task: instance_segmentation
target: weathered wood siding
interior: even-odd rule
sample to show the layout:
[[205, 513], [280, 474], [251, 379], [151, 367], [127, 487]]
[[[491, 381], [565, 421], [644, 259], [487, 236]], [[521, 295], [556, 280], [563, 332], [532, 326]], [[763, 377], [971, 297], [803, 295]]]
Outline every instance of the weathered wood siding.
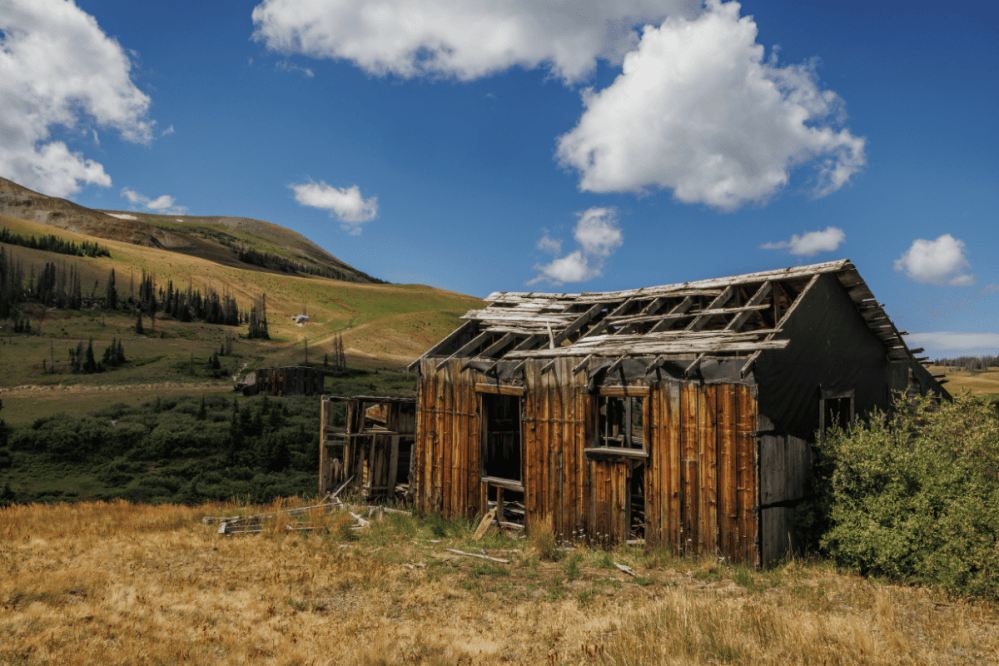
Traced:
[[480, 513], [481, 445], [480, 421], [478, 412], [479, 402], [475, 390], [476, 372], [470, 369], [461, 371], [462, 360], [449, 361], [437, 372], [436, 361], [424, 360], [421, 365], [417, 411], [417, 437], [414, 449], [416, 458], [414, 463], [415, 503], [420, 511], [438, 512], [447, 517], [465, 516], [471, 518]]
[[755, 430], [757, 421], [756, 402], [748, 385], [706, 385], [666, 382], [652, 387], [649, 416], [652, 425], [646, 476], [646, 540], [651, 544], [665, 545], [677, 553], [696, 555], [717, 554], [734, 560], [755, 564], [757, 527], [754, 510], [757, 503], [756, 440], [748, 434]]
[[[810, 476], [813, 459], [811, 447], [807, 441], [790, 435], [765, 434], [760, 439], [760, 504], [761, 524], [760, 547], [762, 564], [766, 565], [779, 559], [798, 546], [794, 533], [793, 522], [797, 503], [805, 496], [807, 480]], [[770, 422], [761, 419], [765, 425]]]
[[[757, 440], [748, 434], [757, 429], [757, 403], [751, 387], [740, 385], [706, 385], [667, 381], [635, 387], [643, 392], [643, 426], [648, 458], [644, 460], [645, 538], [651, 544], [665, 544], [675, 552], [687, 554], [715, 554], [757, 565]], [[575, 359], [557, 359], [551, 369], [542, 373], [543, 362], [528, 360], [524, 366], [522, 457], [526, 528], [550, 522], [554, 533], [565, 539], [618, 542], [629, 538], [630, 481], [635, 461], [587, 457], [583, 450], [594, 445], [596, 421], [595, 398], [587, 390], [587, 373], [571, 373]], [[461, 372], [461, 360], [452, 360], [436, 371], [437, 361], [421, 361], [415, 469], [416, 500], [419, 510], [440, 512], [447, 517], [481, 514], [482, 437], [477, 386], [489, 381], [471, 368]]]

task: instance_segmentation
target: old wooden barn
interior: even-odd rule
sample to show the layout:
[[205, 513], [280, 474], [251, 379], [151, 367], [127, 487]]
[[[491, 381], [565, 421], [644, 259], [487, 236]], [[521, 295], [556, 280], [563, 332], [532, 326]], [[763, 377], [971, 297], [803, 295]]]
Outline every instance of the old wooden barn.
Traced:
[[[319, 493], [323, 496], [345, 483], [368, 499], [410, 495], [410, 481], [413, 459], [411, 454], [415, 437], [415, 398], [365, 396], [360, 395], [350, 397], [322, 396], [319, 479]], [[334, 405], [344, 404], [343, 426], [335, 426]]]
[[414, 498], [419, 510], [474, 517], [499, 504], [502, 521], [532, 526], [549, 523], [561, 538], [615, 542], [638, 537], [685, 554], [713, 554], [759, 566], [783, 555], [793, 539], [790, 518], [806, 490], [816, 432], [834, 423], [842, 425], [874, 408], [888, 409], [894, 392], [947, 394], [902, 337], [850, 261], [844, 260], [795, 268], [618, 292], [570, 294], [493, 293], [486, 308], [467, 312], [465, 323], [409, 366], [419, 372], [412, 470]]
[[271, 396], [281, 397], [291, 395], [320, 395], [323, 391], [325, 376], [321, 369], [302, 366], [258, 368], [238, 386], [242, 391], [244, 395], [255, 395], [261, 393]]

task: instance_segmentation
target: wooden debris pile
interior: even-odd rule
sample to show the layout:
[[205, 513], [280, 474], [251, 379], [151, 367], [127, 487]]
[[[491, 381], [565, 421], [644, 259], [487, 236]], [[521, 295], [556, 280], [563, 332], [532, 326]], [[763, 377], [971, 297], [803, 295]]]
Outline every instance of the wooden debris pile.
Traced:
[[[372, 523], [369, 519], [381, 519], [385, 513], [401, 513], [409, 515], [407, 512], [380, 506], [347, 504], [341, 501], [338, 496], [351, 481], [352, 477], [344, 482], [336, 491], [328, 494], [318, 504], [304, 507], [243, 517], [204, 517], [203, 523], [220, 522], [218, 534], [228, 536], [236, 534], [253, 534], [262, 532], [266, 520], [279, 517], [294, 518], [314, 512], [327, 513], [334, 511], [346, 511], [357, 523], [350, 529], [365, 529]], [[284, 528], [289, 531], [303, 531], [314, 530], [312, 526], [288, 523]]]

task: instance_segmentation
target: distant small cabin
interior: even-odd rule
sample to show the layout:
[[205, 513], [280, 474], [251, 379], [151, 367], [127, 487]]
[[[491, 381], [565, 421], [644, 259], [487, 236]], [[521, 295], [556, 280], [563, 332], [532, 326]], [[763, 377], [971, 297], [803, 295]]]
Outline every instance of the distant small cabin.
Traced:
[[[361, 396], [350, 397], [322, 396], [319, 490], [321, 497], [345, 483], [368, 499], [402, 497], [410, 497], [411, 479], [416, 425], [415, 398]], [[344, 426], [334, 426], [334, 406], [339, 402], [345, 405]]]
[[[465, 323], [409, 366], [419, 372], [410, 488], [418, 510], [471, 518], [498, 507], [501, 521], [531, 528], [549, 523], [560, 539], [612, 543], [635, 539], [667, 546], [676, 554], [713, 555], [760, 567], [782, 556], [794, 542], [793, 514], [806, 492], [816, 434], [833, 425], [843, 426], [876, 408], [888, 410], [896, 393], [948, 395], [916, 349], [910, 349], [850, 260], [625, 291], [597, 293], [493, 293], [487, 307], [464, 314]], [[387, 485], [403, 478], [390, 452]]]
[[290, 366], [258, 369], [242, 381], [237, 387], [245, 395], [249, 396], [261, 393], [271, 396], [306, 395], [321, 395], [324, 389], [325, 375], [320, 369], [302, 366]]

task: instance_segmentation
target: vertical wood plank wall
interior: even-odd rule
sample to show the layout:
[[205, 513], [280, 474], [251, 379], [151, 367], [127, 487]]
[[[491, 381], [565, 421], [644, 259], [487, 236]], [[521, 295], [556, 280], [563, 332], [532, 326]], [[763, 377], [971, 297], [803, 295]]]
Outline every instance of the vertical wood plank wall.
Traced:
[[[749, 385], [708, 385], [666, 381], [653, 384], [643, 405], [648, 457], [645, 462], [646, 540], [684, 554], [717, 554], [736, 561], [758, 564], [757, 529], [757, 480], [756, 439], [746, 435], [757, 429], [757, 402]], [[628, 538], [629, 473], [626, 461], [588, 459], [582, 451], [594, 444], [594, 400], [587, 389], [587, 373], [571, 373], [575, 359], [558, 359], [550, 370], [541, 373], [542, 363], [525, 362], [525, 389], [522, 405], [522, 478], [527, 528], [548, 523], [560, 538], [618, 542]], [[437, 361], [422, 360], [418, 405], [414, 471], [417, 509], [440, 512], [446, 517], [473, 517], [481, 513], [481, 427], [476, 384], [490, 381], [472, 369], [461, 370], [461, 360], [455, 359], [436, 371]]]

